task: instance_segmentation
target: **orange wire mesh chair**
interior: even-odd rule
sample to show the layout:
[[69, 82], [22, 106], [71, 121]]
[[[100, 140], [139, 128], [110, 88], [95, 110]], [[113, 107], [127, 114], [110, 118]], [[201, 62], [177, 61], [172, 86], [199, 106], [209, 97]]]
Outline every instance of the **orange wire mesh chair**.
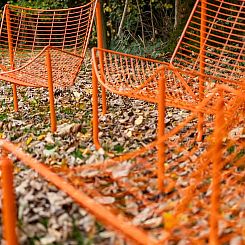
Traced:
[[53, 87], [62, 87], [71, 86], [74, 82], [83, 62], [89, 39], [93, 23], [96, 7], [99, 9], [99, 2], [97, 5], [97, 0], [94, 0], [82, 6], [74, 8], [66, 9], [44, 10], [27, 8], [9, 5], [7, 4], [4, 9], [0, 29], [0, 79], [12, 83], [13, 87], [14, 109], [18, 111], [17, 85], [36, 87], [47, 87], [49, 91], [51, 122], [51, 127], [52, 131], [56, 131], [56, 119], [54, 103]]
[[[102, 162], [70, 168], [50, 168], [40, 163], [21, 151], [18, 147], [4, 140], [0, 140], [0, 145], [3, 150], [1, 162], [2, 170], [4, 236], [10, 244], [17, 244], [17, 238], [15, 232], [16, 223], [13, 186], [13, 164], [6, 154], [12, 153], [23, 163], [65, 192], [106, 226], [115, 230], [137, 244], [170, 244], [182, 241], [192, 244], [225, 244], [243, 234], [243, 226], [240, 221], [242, 201], [244, 194], [244, 171], [237, 169], [243, 166], [245, 161], [243, 131], [239, 135], [237, 128], [244, 127], [245, 113], [245, 102], [243, 94], [244, 90], [238, 91], [226, 86], [216, 88], [196, 107], [196, 111], [187, 116], [180, 124], [168, 131], [165, 131], [161, 138], [136, 152]], [[166, 191], [163, 196], [156, 187], [157, 178], [154, 153], [154, 149], [161, 144], [165, 144], [165, 161], [164, 180], [166, 184]], [[208, 129], [207, 135], [201, 143], [196, 142], [192, 135], [198, 125], [197, 119], [200, 112], [205, 112], [204, 125]], [[224, 227], [219, 236], [218, 225], [220, 220]], [[224, 103], [224, 98], [229, 98], [229, 103]]]
[[[168, 105], [180, 108], [190, 109], [194, 107], [205, 98], [205, 94], [213, 86], [210, 82], [205, 84], [202, 77], [205, 73], [217, 77], [224, 78], [223, 83], [233, 84], [234, 87], [244, 84], [244, 32], [245, 28], [244, 7], [244, 1], [232, 1], [220, 0], [222, 1], [197, 0], [192, 12], [170, 62], [169, 66], [181, 68], [182, 70], [195, 71], [200, 72], [194, 79], [187, 76], [180, 71], [171, 72], [167, 78], [166, 90], [166, 98]], [[154, 74], [159, 67], [164, 64], [163, 62], [147, 59], [140, 57], [107, 50], [94, 48], [93, 53], [93, 70], [94, 98], [93, 102], [94, 124], [94, 142], [98, 149], [100, 145], [98, 138], [99, 126], [98, 116], [97, 85], [97, 79], [102, 86], [102, 109], [104, 115], [106, 112], [106, 96], [105, 89], [113, 93], [150, 102], [158, 103], [157, 95], [160, 85], [154, 82]], [[200, 113], [197, 140], [201, 141], [203, 133], [203, 113]]]

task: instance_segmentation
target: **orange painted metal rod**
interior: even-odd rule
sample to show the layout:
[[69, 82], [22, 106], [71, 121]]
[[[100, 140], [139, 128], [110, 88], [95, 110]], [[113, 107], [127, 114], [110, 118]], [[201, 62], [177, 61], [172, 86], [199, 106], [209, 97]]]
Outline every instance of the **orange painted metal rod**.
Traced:
[[[205, 74], [205, 48], [206, 28], [206, 3], [205, 1], [201, 1], [201, 21], [200, 40], [200, 71], [201, 75], [199, 78], [199, 101], [202, 101], [204, 97], [204, 78], [205, 77], [201, 76]], [[204, 117], [203, 113], [199, 113], [198, 118], [198, 132], [197, 141], [202, 141], [203, 131], [203, 125]]]
[[148, 245], [153, 245], [158, 243], [153, 239], [149, 238], [146, 233], [120, 218], [116, 216], [109, 211], [104, 207], [89, 197], [81, 191], [78, 190], [62, 178], [53, 172], [47, 167], [23, 152], [16, 146], [12, 143], [1, 140], [0, 143], [1, 147], [12, 153], [27, 166], [34, 170], [46, 179], [62, 190], [69, 195], [72, 199], [78, 203], [92, 214], [100, 221], [104, 224], [118, 231], [123, 235], [124, 235], [137, 244]]
[[97, 1], [96, 10], [96, 16], [97, 32], [97, 42], [98, 48], [103, 48], [104, 44], [103, 46], [103, 35], [102, 22], [101, 7], [100, 0]]
[[48, 75], [48, 85], [49, 95], [50, 111], [51, 127], [51, 131], [54, 132], [56, 131], [57, 127], [56, 116], [54, 104], [54, 98], [53, 85], [52, 72], [51, 59], [50, 50], [49, 47], [46, 51], [46, 63]]
[[17, 212], [16, 214], [15, 198], [13, 180], [13, 165], [12, 160], [8, 159], [6, 155], [4, 155], [0, 162], [2, 173], [1, 182], [2, 180], [2, 188], [3, 194], [2, 192], [3, 208], [3, 230], [4, 238], [8, 245], [17, 245], [18, 243], [16, 231], [16, 218]]
[[18, 102], [17, 89], [17, 85], [16, 84], [12, 84], [13, 99], [14, 105], [14, 111], [17, 112], [18, 110]]
[[[100, 0], [98, 0], [96, 8], [96, 16], [97, 32], [97, 36], [98, 48], [102, 48], [104, 47], [103, 40], [103, 35], [102, 22], [101, 7]], [[101, 91], [102, 89], [102, 111], [103, 115], [106, 114], [107, 107], [106, 102], [106, 91], [105, 87], [102, 86]], [[101, 53], [100, 58], [102, 59], [101, 62], [103, 59], [103, 57]]]
[[[159, 86], [158, 105], [158, 140], [162, 138], [164, 136], [165, 124], [165, 111], [166, 95], [165, 91], [166, 81], [165, 76], [165, 72], [164, 68], [161, 74], [161, 78], [159, 81]], [[159, 191], [164, 192], [164, 184], [163, 186], [164, 178], [164, 174], [165, 168], [164, 170], [165, 156], [165, 152], [164, 141], [158, 144], [158, 156], [157, 169], [158, 183], [158, 187]]]
[[98, 82], [97, 77], [95, 73], [94, 63], [92, 63], [92, 83], [93, 89], [92, 98], [93, 116], [93, 141], [95, 145], [96, 149], [98, 149], [101, 147], [100, 145], [98, 136], [99, 132], [99, 127], [98, 108]]
[[224, 123], [224, 102], [222, 97], [221, 97], [218, 102], [217, 107], [217, 112], [215, 122], [215, 131], [214, 133], [215, 137], [215, 141], [213, 157], [212, 183], [211, 207], [210, 226], [210, 239], [209, 244], [212, 245], [219, 245], [218, 232], [219, 209], [220, 184], [221, 178], [221, 173], [220, 173], [222, 161], [222, 148], [223, 130], [222, 130]]
[[[13, 46], [13, 42], [11, 28], [10, 13], [8, 5], [6, 5], [5, 9], [6, 13], [7, 31], [8, 39], [8, 43], [9, 53], [10, 59], [11, 69], [14, 70], [14, 57]], [[14, 109], [17, 113], [18, 109], [18, 103], [17, 92], [17, 88], [16, 84], [14, 84], [12, 85], [13, 99], [14, 105]]]

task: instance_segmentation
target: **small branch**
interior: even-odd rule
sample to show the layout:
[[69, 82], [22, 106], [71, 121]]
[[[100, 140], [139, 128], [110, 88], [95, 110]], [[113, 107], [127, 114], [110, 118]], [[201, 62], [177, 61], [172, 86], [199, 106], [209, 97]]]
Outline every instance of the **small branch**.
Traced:
[[122, 29], [126, 14], [128, 5], [128, 0], [125, 1], [124, 9], [121, 21], [119, 27], [117, 35], [119, 37], [121, 35]]
[[151, 0], [150, 1], [150, 8], [151, 18], [152, 32], [152, 41], [156, 40], [155, 39], [155, 31], [153, 17], [153, 13]]
[[145, 49], [145, 43], [144, 30], [143, 21], [140, 8], [139, 3], [139, 1], [137, 0], [136, 1], [139, 13], [141, 25], [142, 33], [142, 42]]
[[174, 29], [176, 29], [179, 24], [179, 0], [175, 0], [175, 12], [174, 25]]

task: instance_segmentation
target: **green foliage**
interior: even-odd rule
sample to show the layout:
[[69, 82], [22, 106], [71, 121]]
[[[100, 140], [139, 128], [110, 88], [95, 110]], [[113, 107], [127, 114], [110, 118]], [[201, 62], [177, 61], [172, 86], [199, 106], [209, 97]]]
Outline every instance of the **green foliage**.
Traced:
[[4, 113], [2, 114], [0, 114], [0, 121], [3, 121], [8, 118], [8, 115]]
[[57, 1], [51, 0], [10, 0], [9, 3], [12, 4], [27, 7], [37, 8], [50, 9], [61, 8], [65, 8], [74, 7], [87, 2], [86, 0], [74, 0], [76, 1], [68, 0], [55, 0]]
[[51, 150], [56, 146], [53, 144], [46, 144], [45, 147], [45, 149], [50, 150]]
[[[125, 0], [101, 0], [103, 9], [105, 28], [105, 34], [108, 48], [115, 50], [158, 59], [165, 59], [166, 57], [165, 52], [172, 52], [177, 42], [186, 21], [194, 4], [195, 0], [179, 0], [179, 17], [178, 15], [179, 25], [174, 30], [175, 2], [177, 0], [128, 0], [125, 18], [122, 24], [122, 28], [119, 35], [118, 34], [119, 28], [122, 18], [125, 5]], [[49, 9], [74, 7], [82, 4], [88, 2], [88, 0], [10, 0], [9, 3], [22, 6], [29, 7]], [[96, 31], [93, 27], [91, 45], [96, 45]], [[7, 2], [4, 0], [0, 7], [1, 7]]]
[[93, 241], [93, 239], [85, 236], [84, 235], [79, 228], [76, 223], [74, 218], [73, 217], [72, 227], [72, 231], [69, 237], [69, 239], [71, 239], [75, 241], [77, 245], [90, 245], [94, 244]]
[[118, 144], [114, 146], [114, 151], [116, 151], [118, 153], [122, 153], [124, 150], [123, 146], [122, 146]]
[[127, 10], [123, 24], [123, 27], [120, 35], [118, 35], [118, 31], [123, 14], [125, 2], [124, 0], [109, 0], [104, 2], [104, 12], [106, 21], [108, 46], [112, 49], [129, 53], [160, 59], [165, 59], [166, 57], [165, 53], [172, 52], [176, 44], [191, 10], [195, 0], [179, 0], [179, 25], [174, 29], [175, 0], [150, 0], [146, 1], [140, 0], [129, 0]]
[[76, 149], [73, 153], [72, 155], [76, 158], [83, 159], [84, 159], [84, 157], [82, 153], [79, 149]]

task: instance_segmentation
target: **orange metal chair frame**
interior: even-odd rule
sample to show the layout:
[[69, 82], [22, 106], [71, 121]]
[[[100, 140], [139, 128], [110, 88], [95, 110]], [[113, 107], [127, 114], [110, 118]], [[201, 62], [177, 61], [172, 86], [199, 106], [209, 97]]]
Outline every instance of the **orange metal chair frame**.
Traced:
[[[168, 106], [172, 106], [180, 108], [189, 108], [190, 110], [203, 100], [212, 82], [205, 84], [203, 76], [206, 75], [223, 78], [223, 82], [236, 86], [244, 85], [244, 61], [245, 57], [244, 46], [244, 1], [239, 1], [232, 3], [225, 0], [219, 1], [197, 0], [174, 52], [169, 64], [154, 60], [103, 49], [93, 49], [93, 80], [94, 88], [93, 92], [94, 138], [94, 142], [97, 148], [100, 147], [98, 136], [98, 123], [97, 80], [102, 85], [102, 113], [106, 114], [106, 97], [105, 88], [112, 93], [156, 103], [156, 95], [161, 85], [153, 82], [154, 78], [154, 74], [161, 65], [169, 69], [176, 68], [192, 72], [198, 71], [197, 77], [193, 80], [183, 76], [181, 71], [176, 71], [174, 76], [166, 78], [169, 92], [166, 96], [168, 102]], [[201, 141], [203, 136], [203, 113], [199, 113], [199, 121], [197, 141]], [[183, 90], [181, 95], [175, 92], [176, 89]], [[164, 122], [159, 120], [159, 125]]]
[[67, 9], [58, 9], [50, 10], [34, 9], [14, 6], [7, 4], [4, 8], [0, 29], [0, 55], [1, 59], [0, 68], [0, 79], [12, 83], [13, 89], [14, 110], [18, 111], [17, 86], [44, 87], [48, 88], [50, 109], [51, 127], [52, 132], [56, 132], [56, 118], [54, 102], [54, 87], [64, 87], [73, 85], [83, 62], [86, 52], [92, 28], [95, 12], [96, 13], [98, 40], [98, 46], [103, 48], [102, 39], [102, 29], [100, 1], [94, 0], [90, 2], [79, 7]]
[[[86, 179], [81, 177], [79, 185], [75, 185], [78, 180], [74, 179], [74, 184], [70, 179], [66, 181], [66, 177], [79, 172], [86, 169], [99, 169], [101, 174], [106, 168], [133, 157], [133, 153], [115, 159], [108, 160], [104, 162], [81, 166], [65, 170], [64, 175], [60, 176], [58, 172], [39, 162], [20, 150], [17, 146], [4, 140], [0, 140], [0, 146], [2, 149], [2, 157], [0, 162], [2, 170], [3, 210], [4, 238], [10, 244], [18, 244], [16, 230], [16, 214], [13, 181], [13, 163], [8, 156], [9, 153], [15, 155], [21, 162], [35, 171], [43, 177], [68, 194], [76, 202], [92, 214], [107, 227], [113, 229], [121, 234], [126, 238], [137, 244], [163, 244], [170, 235], [159, 241], [149, 236], [146, 232], [132, 224], [120, 213], [117, 215], [88, 196], [93, 194], [91, 188], [88, 189], [88, 195], [82, 191], [78, 190], [78, 186], [86, 186]], [[220, 218], [220, 193], [221, 185], [220, 172], [225, 163], [223, 154], [231, 145], [224, 146], [223, 141], [227, 136], [228, 132], [233, 129], [231, 126], [239, 122], [235, 116], [238, 115], [244, 121], [243, 117], [237, 113], [241, 107], [243, 116], [245, 112], [244, 107], [245, 103], [243, 95], [243, 91], [237, 91], [226, 86], [221, 86], [211, 92], [210, 97], [205, 99], [187, 119], [170, 132], [166, 133], [160, 138], [145, 148], [142, 152], [152, 147], [160, 145], [173, 135], [177, 134], [179, 130], [185, 126], [191, 120], [196, 117], [199, 112], [204, 112], [207, 108], [216, 107], [207, 111], [215, 113], [214, 131], [207, 149], [193, 164], [198, 164], [198, 169], [192, 175], [192, 184], [188, 186], [181, 200], [175, 208], [175, 213], [176, 217], [183, 212], [193, 196], [194, 191], [199, 182], [204, 178], [209, 170], [209, 162], [211, 161], [212, 165], [211, 174], [213, 180], [209, 216], [210, 225], [209, 244], [213, 244], [218, 245], [220, 241], [218, 235], [218, 222]], [[137, 198], [137, 190], [132, 191], [125, 181], [124, 183], [128, 192], [133, 191]], [[236, 163], [239, 164], [244, 164], [245, 155]], [[225, 105], [224, 100], [227, 96], [232, 99]], [[236, 158], [236, 155], [231, 155], [229, 160]], [[245, 147], [244, 142], [240, 147]], [[134, 153], [135, 155], [139, 154], [139, 151]], [[164, 179], [164, 172], [162, 172], [163, 176]]]
[[[157, 137], [158, 141], [164, 134], [165, 130], [165, 112], [166, 106], [181, 108], [194, 112], [199, 110], [199, 114], [214, 114], [216, 109], [214, 106], [207, 106], [197, 110], [197, 106], [195, 99], [195, 94], [188, 90], [188, 85], [184, 82], [183, 77], [192, 81], [201, 76], [204, 83], [208, 84], [214, 82], [220, 84], [225, 83], [231, 84], [239, 90], [244, 91], [245, 85], [241, 83], [239, 87], [234, 81], [223, 78], [219, 78], [212, 76], [203, 75], [199, 72], [193, 71], [182, 71], [181, 69], [170, 66], [162, 62], [156, 63], [155, 61], [104, 49], [94, 48], [92, 50], [92, 58], [93, 99], [93, 140], [97, 149], [101, 147], [98, 136], [99, 132], [98, 101], [98, 82], [106, 89], [114, 93], [137, 99], [142, 99], [149, 102], [156, 103], [158, 106], [158, 116]], [[105, 77], [110, 78], [114, 75], [114, 71], [110, 64], [112, 64], [112, 59], [116, 60], [116, 64], [125, 61], [125, 71], [132, 71], [130, 76], [137, 77], [146, 76], [146, 73], [142, 67], [146, 69], [150, 66], [151, 62], [156, 66], [151, 70], [151, 74], [145, 79], [145, 82], [136, 86], [135, 79], [133, 84], [130, 88], [124, 89], [125, 83], [118, 84], [113, 78], [111, 83], [107, 82], [106, 81]], [[158, 168], [158, 189], [164, 192], [164, 187], [163, 183], [164, 163], [165, 162], [164, 153], [165, 149], [164, 144], [158, 144], [158, 159], [157, 164]], [[235, 98], [226, 97], [224, 101], [226, 106]], [[97, 63], [102, 57], [105, 65], [102, 69]], [[117, 65], [118, 76], [125, 76], [126, 72], [118, 69]], [[205, 102], [211, 98], [207, 97], [202, 100], [202, 103], [207, 103]], [[132, 68], [133, 66], [140, 67], [140, 69]], [[178, 98], [178, 100], [172, 100], [173, 97]], [[174, 87], [176, 90], [172, 91]]]

